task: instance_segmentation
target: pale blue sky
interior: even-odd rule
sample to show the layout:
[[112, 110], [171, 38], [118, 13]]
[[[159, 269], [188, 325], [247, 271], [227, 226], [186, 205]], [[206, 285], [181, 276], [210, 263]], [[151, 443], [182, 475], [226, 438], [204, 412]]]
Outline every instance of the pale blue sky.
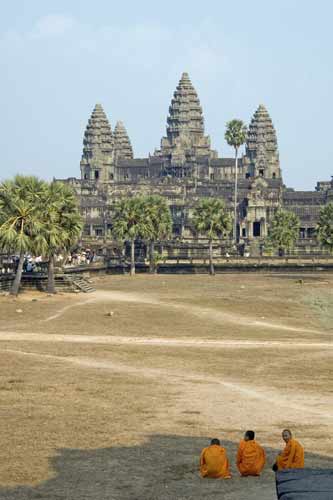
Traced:
[[333, 39], [332, 35], [333, 3], [329, 0], [257, 0], [232, 2], [223, 0], [114, 1], [110, 0], [2, 0], [0, 23], [0, 148], [1, 152], [0, 179], [19, 173], [32, 173], [46, 178], [78, 176], [84, 129], [95, 103], [101, 101], [113, 128], [117, 120], [124, 120], [137, 157], [145, 157], [157, 147], [164, 132], [170, 99], [182, 72], [188, 71], [200, 98], [204, 110], [206, 131], [211, 137], [213, 146], [224, 156], [232, 155], [224, 140], [225, 122], [237, 117], [248, 123], [259, 103], [265, 104], [271, 115], [277, 131], [284, 181], [288, 186], [300, 189], [313, 189], [317, 180], [329, 179], [333, 171], [333, 98]]

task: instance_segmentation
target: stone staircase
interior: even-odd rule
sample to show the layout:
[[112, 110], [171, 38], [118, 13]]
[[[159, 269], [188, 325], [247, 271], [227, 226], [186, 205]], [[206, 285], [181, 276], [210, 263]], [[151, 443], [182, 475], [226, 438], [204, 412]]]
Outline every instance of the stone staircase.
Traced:
[[81, 276], [71, 276], [70, 274], [72, 281], [73, 285], [77, 288], [76, 289], [84, 293], [90, 293], [95, 291], [95, 290], [91, 285], [90, 281], [85, 278]]
[[[55, 274], [55, 288], [57, 292], [91, 293], [96, 290], [91, 286], [91, 282], [86, 278], [81, 275], [61, 274]], [[22, 277], [20, 290], [35, 290], [46, 291], [47, 279], [45, 275], [34, 273], [24, 273]], [[14, 275], [0, 275], [0, 292], [7, 292], [10, 290]]]

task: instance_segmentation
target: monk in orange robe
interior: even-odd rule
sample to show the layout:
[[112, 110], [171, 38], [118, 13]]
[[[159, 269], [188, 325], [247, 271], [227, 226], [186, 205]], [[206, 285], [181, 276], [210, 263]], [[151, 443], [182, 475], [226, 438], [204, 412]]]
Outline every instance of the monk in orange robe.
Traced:
[[214, 478], [227, 479], [231, 478], [231, 475], [229, 467], [229, 462], [227, 456], [226, 450], [221, 446], [219, 439], [211, 439], [211, 445], [203, 449], [201, 453], [200, 460], [200, 473], [203, 478]]
[[276, 460], [275, 469], [280, 470], [287, 469], [300, 468], [304, 468], [304, 450], [300, 443], [297, 440], [293, 439], [291, 431], [286, 428], [282, 433], [282, 437], [286, 444], [284, 450], [278, 455]]
[[265, 464], [266, 459], [264, 450], [255, 440], [255, 432], [250, 430], [245, 433], [244, 438], [240, 443], [237, 455], [236, 463], [241, 476], [259, 476]]

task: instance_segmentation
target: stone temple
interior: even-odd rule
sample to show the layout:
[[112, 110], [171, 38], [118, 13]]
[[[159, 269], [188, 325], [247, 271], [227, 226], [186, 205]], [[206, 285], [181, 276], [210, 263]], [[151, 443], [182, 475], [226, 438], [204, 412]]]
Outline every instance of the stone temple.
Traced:
[[[173, 218], [173, 240], [165, 245], [170, 255], [183, 254], [194, 256], [201, 252], [199, 242], [191, 227], [191, 211], [201, 197], [218, 197], [223, 199], [232, 212], [234, 191], [235, 171], [234, 158], [221, 158], [211, 147], [210, 137], [205, 134], [203, 111], [196, 91], [187, 73], [183, 73], [172, 98], [167, 119], [166, 136], [161, 139], [160, 147], [146, 158], [135, 158], [129, 136], [123, 123], [118, 121], [113, 131], [101, 104], [96, 105], [88, 122], [84, 137], [81, 164], [81, 179], [70, 178], [65, 180], [74, 186], [80, 201], [81, 209], [85, 222], [84, 237], [91, 240], [111, 240], [110, 233], [112, 226], [112, 204], [121, 197], [148, 194], [158, 194], [167, 198]], [[320, 253], [314, 234], [321, 206], [333, 200], [333, 181], [318, 182], [314, 191], [296, 191], [284, 185], [280, 166], [277, 136], [272, 120], [265, 106], [260, 104], [254, 113], [249, 125], [245, 153], [238, 163], [238, 210], [237, 227], [239, 243], [254, 256], [262, 250], [274, 212], [280, 207], [296, 213], [302, 222], [296, 253]], [[216, 248], [217, 256], [226, 251], [226, 241]]]

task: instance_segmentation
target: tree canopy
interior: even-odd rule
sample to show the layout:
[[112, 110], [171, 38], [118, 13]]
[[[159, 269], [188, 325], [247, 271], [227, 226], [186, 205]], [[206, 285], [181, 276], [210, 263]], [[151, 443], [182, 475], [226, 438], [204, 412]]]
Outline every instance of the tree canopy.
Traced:
[[223, 200], [216, 198], [203, 198], [194, 209], [192, 217], [192, 222], [197, 233], [204, 235], [209, 239], [220, 238], [231, 231], [231, 218], [225, 207]]
[[246, 142], [247, 132], [247, 128], [243, 121], [236, 119], [227, 122], [226, 126], [225, 139], [229, 145], [237, 149], [241, 146]]
[[296, 214], [279, 208], [275, 214], [271, 223], [269, 231], [269, 241], [273, 247], [283, 253], [293, 248], [299, 235], [300, 221]]
[[49, 262], [48, 285], [48, 293], [54, 293], [54, 259], [55, 255], [63, 251], [67, 252], [78, 240], [81, 234], [82, 228], [82, 219], [77, 205], [77, 201], [73, 189], [68, 185], [54, 181], [48, 185], [43, 197], [43, 205], [48, 208], [42, 212], [42, 226], [40, 231], [36, 238], [36, 246], [35, 251], [48, 258]]
[[131, 275], [135, 275], [135, 240], [139, 239], [146, 240], [151, 239], [154, 235], [152, 224], [150, 219], [147, 215], [147, 204], [145, 198], [141, 196], [135, 196], [137, 197], [124, 198], [115, 203], [113, 214], [112, 232], [115, 238], [121, 241], [129, 241], [131, 245]]
[[169, 238], [172, 231], [172, 217], [166, 199], [157, 195], [151, 195], [144, 198], [144, 203], [147, 219], [150, 225], [149, 233], [149, 248], [150, 272], [154, 272], [155, 268], [154, 261], [154, 245], [156, 241]]
[[24, 257], [27, 253], [42, 255], [49, 258], [49, 263], [53, 264], [53, 258], [56, 253], [63, 250], [68, 250], [72, 244], [78, 240], [82, 229], [81, 219], [78, 209], [75, 195], [69, 186], [54, 182], [50, 184], [35, 177], [18, 175], [14, 179], [5, 181], [0, 186], [0, 247], [8, 252], [20, 254], [15, 278], [12, 289], [12, 293], [18, 293], [22, 273]]
[[192, 219], [193, 225], [197, 234], [201, 234], [207, 237], [209, 241], [210, 274], [214, 274], [213, 258], [212, 251], [213, 251], [212, 244], [213, 239], [221, 238], [231, 231], [231, 218], [225, 207], [223, 200], [216, 198], [203, 198], [195, 208], [193, 212]]
[[323, 247], [327, 249], [333, 254], [333, 204], [332, 202], [321, 208], [320, 213], [318, 224], [316, 230], [317, 239]]

